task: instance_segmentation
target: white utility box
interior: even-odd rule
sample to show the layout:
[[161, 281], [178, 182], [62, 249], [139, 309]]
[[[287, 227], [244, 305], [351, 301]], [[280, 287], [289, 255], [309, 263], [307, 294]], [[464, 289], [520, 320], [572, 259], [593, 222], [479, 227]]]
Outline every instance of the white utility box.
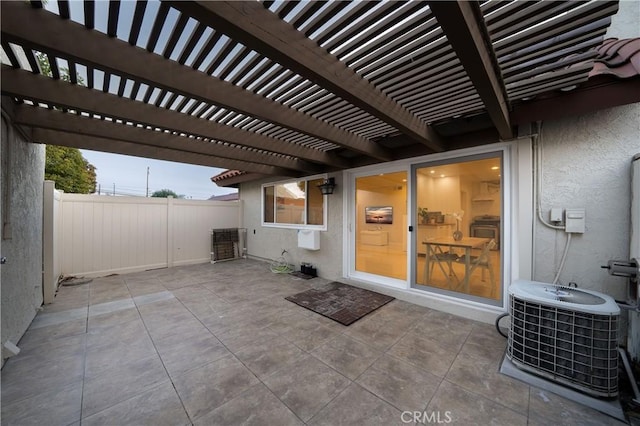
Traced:
[[585, 209], [581, 208], [575, 209], [565, 209], [565, 232], [570, 233], [585, 233], [585, 224], [586, 218]]
[[298, 247], [309, 250], [320, 250], [320, 235], [319, 231], [315, 230], [298, 230]]

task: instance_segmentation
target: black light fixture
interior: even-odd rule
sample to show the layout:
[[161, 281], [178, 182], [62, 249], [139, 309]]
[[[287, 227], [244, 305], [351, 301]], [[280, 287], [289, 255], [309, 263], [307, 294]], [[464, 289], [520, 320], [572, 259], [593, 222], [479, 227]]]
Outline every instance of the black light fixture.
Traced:
[[328, 195], [333, 194], [334, 190], [335, 186], [336, 188], [335, 180], [332, 176], [331, 178], [324, 179], [323, 183], [319, 185], [318, 186], [318, 187], [323, 195]]

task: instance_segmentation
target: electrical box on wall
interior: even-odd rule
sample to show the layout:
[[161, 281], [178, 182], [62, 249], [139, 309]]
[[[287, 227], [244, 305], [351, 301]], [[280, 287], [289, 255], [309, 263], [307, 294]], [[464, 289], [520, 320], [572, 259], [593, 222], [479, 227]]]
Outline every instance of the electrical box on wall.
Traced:
[[565, 232], [570, 233], [584, 233], [585, 231], [586, 214], [584, 208], [579, 208], [575, 209], [565, 209]]
[[298, 230], [298, 247], [309, 250], [320, 250], [320, 236], [319, 231], [315, 230]]

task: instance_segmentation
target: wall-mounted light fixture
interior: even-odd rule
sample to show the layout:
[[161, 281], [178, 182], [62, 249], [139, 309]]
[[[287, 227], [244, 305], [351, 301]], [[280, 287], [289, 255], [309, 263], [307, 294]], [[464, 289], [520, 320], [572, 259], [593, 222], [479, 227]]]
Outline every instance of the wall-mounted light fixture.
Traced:
[[323, 183], [319, 185], [318, 186], [318, 187], [323, 195], [328, 195], [333, 194], [335, 187], [336, 187], [335, 180], [332, 176], [331, 178], [324, 179]]

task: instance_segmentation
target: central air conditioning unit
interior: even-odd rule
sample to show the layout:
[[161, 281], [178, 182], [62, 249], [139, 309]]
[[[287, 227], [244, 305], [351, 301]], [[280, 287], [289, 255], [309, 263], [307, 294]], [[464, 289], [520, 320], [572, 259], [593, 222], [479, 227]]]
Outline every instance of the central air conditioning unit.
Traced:
[[597, 292], [530, 281], [516, 281], [509, 288], [509, 298], [511, 319], [506, 357], [519, 369], [535, 374], [596, 397], [614, 397], [618, 395], [618, 365], [617, 334], [620, 311], [619, 307], [611, 297]]

